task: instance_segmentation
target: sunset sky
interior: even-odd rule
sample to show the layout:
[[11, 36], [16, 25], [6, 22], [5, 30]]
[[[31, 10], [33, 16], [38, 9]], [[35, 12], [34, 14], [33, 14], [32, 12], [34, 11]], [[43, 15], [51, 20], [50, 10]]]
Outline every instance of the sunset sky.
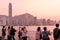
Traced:
[[13, 14], [12, 13], [13, 16], [18, 15], [25, 14], [23, 13], [28, 13], [32, 15], [37, 17], [38, 18], [48, 18], [52, 19], [56, 20], [54, 19], [59, 20], [60, 18], [60, 0], [0, 0], [0, 15], [8, 15], [8, 10], [9, 2], [13, 3], [12, 4]]

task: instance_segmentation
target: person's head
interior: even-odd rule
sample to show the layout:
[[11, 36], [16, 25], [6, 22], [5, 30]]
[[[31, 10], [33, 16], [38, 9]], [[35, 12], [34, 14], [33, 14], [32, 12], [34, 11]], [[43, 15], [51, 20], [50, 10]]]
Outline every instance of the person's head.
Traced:
[[7, 28], [10, 29], [10, 26]]
[[24, 28], [21, 29], [24, 31]]
[[26, 27], [22, 27], [24, 28], [25, 31], [26, 29]]
[[5, 28], [5, 26], [2, 27]]
[[37, 31], [40, 31], [40, 27], [39, 28], [38, 26]]
[[13, 28], [13, 26], [10, 27]]
[[56, 24], [57, 29], [59, 26], [59, 24]]
[[45, 32], [47, 29], [46, 27], [43, 28]]

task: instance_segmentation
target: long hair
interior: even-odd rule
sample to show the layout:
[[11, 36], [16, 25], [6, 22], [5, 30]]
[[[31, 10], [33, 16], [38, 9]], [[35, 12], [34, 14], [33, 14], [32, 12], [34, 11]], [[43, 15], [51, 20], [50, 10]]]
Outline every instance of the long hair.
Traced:
[[37, 31], [40, 31], [40, 27], [39, 28], [38, 26]]

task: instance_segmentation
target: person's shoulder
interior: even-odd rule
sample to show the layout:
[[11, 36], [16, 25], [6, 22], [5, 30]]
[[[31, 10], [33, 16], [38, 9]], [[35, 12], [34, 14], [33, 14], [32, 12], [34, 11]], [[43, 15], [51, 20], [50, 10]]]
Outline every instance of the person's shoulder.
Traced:
[[60, 32], [60, 29], [57, 30]]
[[45, 33], [50, 33], [47, 31], [45, 31]]
[[54, 28], [53, 31], [57, 30], [57, 28]]
[[40, 34], [41, 33], [37, 31], [36, 34]]
[[2, 27], [2, 29], [3, 29], [3, 28]]
[[54, 28], [55, 31], [57, 28]]
[[14, 27], [13, 30], [15, 30]]

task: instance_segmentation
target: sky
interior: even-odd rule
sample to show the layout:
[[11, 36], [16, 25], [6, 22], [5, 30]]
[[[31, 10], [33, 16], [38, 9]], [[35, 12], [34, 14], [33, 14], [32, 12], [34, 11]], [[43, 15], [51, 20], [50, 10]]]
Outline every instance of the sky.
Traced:
[[0, 15], [8, 15], [8, 10], [9, 2], [13, 3], [12, 4], [12, 14], [13, 16], [20, 15], [26, 13], [28, 13], [32, 15], [37, 17], [38, 19], [41, 18], [51, 19], [56, 20], [60, 20], [60, 0], [0, 0]]

